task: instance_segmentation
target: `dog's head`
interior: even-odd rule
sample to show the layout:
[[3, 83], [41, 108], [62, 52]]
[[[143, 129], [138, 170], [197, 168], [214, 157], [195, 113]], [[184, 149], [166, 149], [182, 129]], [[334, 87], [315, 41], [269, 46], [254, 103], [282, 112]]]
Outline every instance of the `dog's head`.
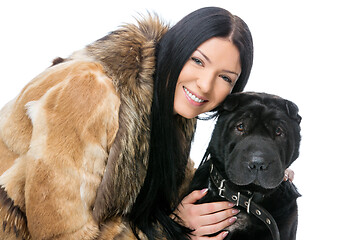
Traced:
[[239, 186], [253, 185], [265, 189], [272, 189], [278, 186], [282, 182], [284, 175], [284, 171], [299, 156], [300, 132], [300, 125], [301, 118], [298, 113], [298, 107], [292, 102], [273, 95], [262, 93], [236, 93], [228, 96], [219, 109], [219, 117], [214, 130], [212, 138], [209, 145], [208, 151], [215, 160], [215, 164], [220, 164], [225, 173], [227, 178], [233, 183]]

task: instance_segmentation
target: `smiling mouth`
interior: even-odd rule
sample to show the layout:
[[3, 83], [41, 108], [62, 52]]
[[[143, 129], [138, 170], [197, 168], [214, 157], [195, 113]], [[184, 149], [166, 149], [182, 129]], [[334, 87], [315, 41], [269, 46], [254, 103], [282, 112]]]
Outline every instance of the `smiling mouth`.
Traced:
[[195, 102], [200, 103], [206, 102], [208, 101], [200, 98], [199, 98], [190, 92], [187, 88], [183, 86], [183, 88], [188, 97]]

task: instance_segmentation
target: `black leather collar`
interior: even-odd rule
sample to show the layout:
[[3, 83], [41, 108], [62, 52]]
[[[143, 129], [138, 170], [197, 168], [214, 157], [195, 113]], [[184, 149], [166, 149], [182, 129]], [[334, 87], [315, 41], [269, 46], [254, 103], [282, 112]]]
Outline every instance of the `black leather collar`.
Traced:
[[220, 173], [215, 166], [211, 163], [210, 176], [211, 180], [218, 189], [219, 196], [233, 203], [237, 206], [240, 206], [246, 209], [248, 214], [252, 214], [263, 222], [269, 229], [271, 233], [274, 240], [280, 240], [280, 236], [278, 228], [276, 223], [274, 219], [268, 211], [252, 201], [253, 195], [251, 192], [243, 193], [233, 190], [229, 184], [229, 180], [224, 179]]

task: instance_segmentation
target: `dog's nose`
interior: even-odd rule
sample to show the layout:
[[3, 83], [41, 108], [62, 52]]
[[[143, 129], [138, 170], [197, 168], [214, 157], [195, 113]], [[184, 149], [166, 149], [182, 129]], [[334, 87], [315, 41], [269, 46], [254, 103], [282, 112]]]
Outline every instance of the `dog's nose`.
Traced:
[[253, 156], [248, 165], [248, 168], [252, 171], [256, 170], [259, 171], [263, 171], [268, 169], [269, 164], [265, 162], [264, 158], [260, 156]]

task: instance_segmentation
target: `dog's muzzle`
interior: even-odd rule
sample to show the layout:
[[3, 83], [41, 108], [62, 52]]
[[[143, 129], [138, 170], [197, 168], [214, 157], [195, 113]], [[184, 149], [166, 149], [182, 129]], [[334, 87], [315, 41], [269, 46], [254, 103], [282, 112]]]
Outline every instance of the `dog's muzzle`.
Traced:
[[265, 139], [253, 138], [249, 137], [249, 139], [245, 141], [239, 142], [231, 152], [227, 154], [225, 164], [225, 171], [230, 180], [237, 185], [242, 186], [253, 184], [257, 185], [265, 189], [271, 189], [277, 187], [282, 182], [284, 171], [280, 153], [273, 151], [278, 148], [273, 146], [272, 142]]

